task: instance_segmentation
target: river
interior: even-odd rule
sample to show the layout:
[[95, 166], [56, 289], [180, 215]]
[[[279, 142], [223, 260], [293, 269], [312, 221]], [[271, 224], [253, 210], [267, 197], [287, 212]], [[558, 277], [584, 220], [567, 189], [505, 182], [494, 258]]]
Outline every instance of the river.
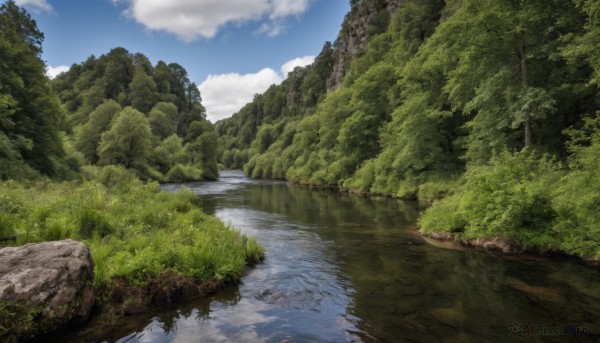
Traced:
[[[600, 338], [600, 271], [569, 259], [548, 259], [530, 256], [507, 256], [479, 250], [441, 248], [428, 244], [414, 232], [414, 228], [419, 212], [415, 204], [386, 198], [366, 198], [328, 190], [315, 190], [278, 181], [252, 180], [237, 171], [224, 171], [217, 182], [190, 183], [185, 186], [201, 196], [203, 209], [258, 240], [267, 249], [264, 263], [249, 269], [239, 286], [226, 289], [213, 297], [159, 308], [151, 313], [123, 318], [116, 330], [98, 335], [91, 324], [62, 338], [60, 342], [276, 342], [564, 342], [598, 342]], [[184, 185], [164, 185], [163, 190], [175, 191]]]

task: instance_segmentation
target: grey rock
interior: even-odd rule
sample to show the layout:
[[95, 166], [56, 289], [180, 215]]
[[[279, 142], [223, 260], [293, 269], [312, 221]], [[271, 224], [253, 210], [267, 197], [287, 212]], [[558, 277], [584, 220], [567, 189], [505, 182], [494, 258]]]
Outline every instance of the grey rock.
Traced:
[[36, 325], [24, 325], [25, 328], [15, 328], [11, 331], [16, 332], [18, 336], [27, 337], [35, 336], [41, 332], [27, 332], [32, 331], [50, 332], [58, 329], [63, 325], [74, 322], [82, 322], [88, 319], [94, 302], [93, 277], [94, 264], [90, 251], [83, 243], [72, 240], [65, 240], [52, 242], [29, 244], [23, 246], [0, 249], [0, 301], [24, 306], [28, 309], [35, 309], [40, 313], [36, 319]]

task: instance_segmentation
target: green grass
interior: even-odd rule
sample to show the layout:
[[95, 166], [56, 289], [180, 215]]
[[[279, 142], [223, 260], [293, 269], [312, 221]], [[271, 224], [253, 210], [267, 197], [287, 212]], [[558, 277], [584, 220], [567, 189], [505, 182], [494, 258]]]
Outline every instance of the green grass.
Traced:
[[110, 286], [114, 277], [125, 278], [132, 285], [144, 288], [150, 279], [168, 270], [191, 277], [200, 283], [236, 281], [240, 278], [247, 264], [259, 262], [265, 252], [253, 238], [247, 238], [234, 228], [227, 226], [214, 217], [204, 214], [199, 206], [201, 202], [197, 196], [185, 189], [173, 194], [162, 192], [155, 181], [144, 184], [121, 169], [111, 166], [103, 168], [90, 168], [86, 169], [87, 180], [81, 183], [61, 183], [42, 181], [26, 184], [8, 181], [0, 183], [0, 232], [1, 236], [18, 235], [13, 245], [71, 238], [82, 241], [90, 248], [95, 262], [95, 285], [101, 288]]

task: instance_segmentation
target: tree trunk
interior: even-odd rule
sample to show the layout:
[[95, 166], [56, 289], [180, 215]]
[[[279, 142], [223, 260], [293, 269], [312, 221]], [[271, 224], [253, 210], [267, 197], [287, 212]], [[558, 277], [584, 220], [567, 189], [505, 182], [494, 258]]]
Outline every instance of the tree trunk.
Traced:
[[[528, 87], [528, 74], [527, 63], [525, 53], [525, 49], [523, 41], [523, 36], [519, 41], [519, 49], [518, 53], [520, 62], [520, 68], [521, 84], [523, 88]], [[531, 117], [529, 111], [525, 115], [525, 132], [524, 143], [526, 148], [531, 146], [532, 144]]]
[[526, 148], [531, 147], [532, 143], [532, 141], [531, 122], [529, 114], [526, 115], [525, 126], [525, 146]]

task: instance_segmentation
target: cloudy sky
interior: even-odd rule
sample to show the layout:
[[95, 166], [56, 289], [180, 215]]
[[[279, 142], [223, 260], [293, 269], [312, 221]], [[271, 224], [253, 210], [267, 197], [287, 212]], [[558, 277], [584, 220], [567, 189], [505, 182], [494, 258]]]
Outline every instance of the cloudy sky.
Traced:
[[99, 56], [120, 45], [131, 52], [142, 52], [154, 63], [163, 60], [168, 63], [177, 62], [186, 68], [192, 81], [198, 84], [210, 119], [214, 121], [231, 115], [252, 99], [254, 94], [264, 92], [271, 84], [281, 82], [295, 66], [310, 64], [325, 42], [335, 40], [344, 16], [350, 8], [347, 0], [61, 0], [16, 0], [16, 3], [28, 9], [45, 35], [43, 58], [49, 67], [48, 75], [52, 76], [67, 69], [72, 63], [80, 63], [92, 54]]

